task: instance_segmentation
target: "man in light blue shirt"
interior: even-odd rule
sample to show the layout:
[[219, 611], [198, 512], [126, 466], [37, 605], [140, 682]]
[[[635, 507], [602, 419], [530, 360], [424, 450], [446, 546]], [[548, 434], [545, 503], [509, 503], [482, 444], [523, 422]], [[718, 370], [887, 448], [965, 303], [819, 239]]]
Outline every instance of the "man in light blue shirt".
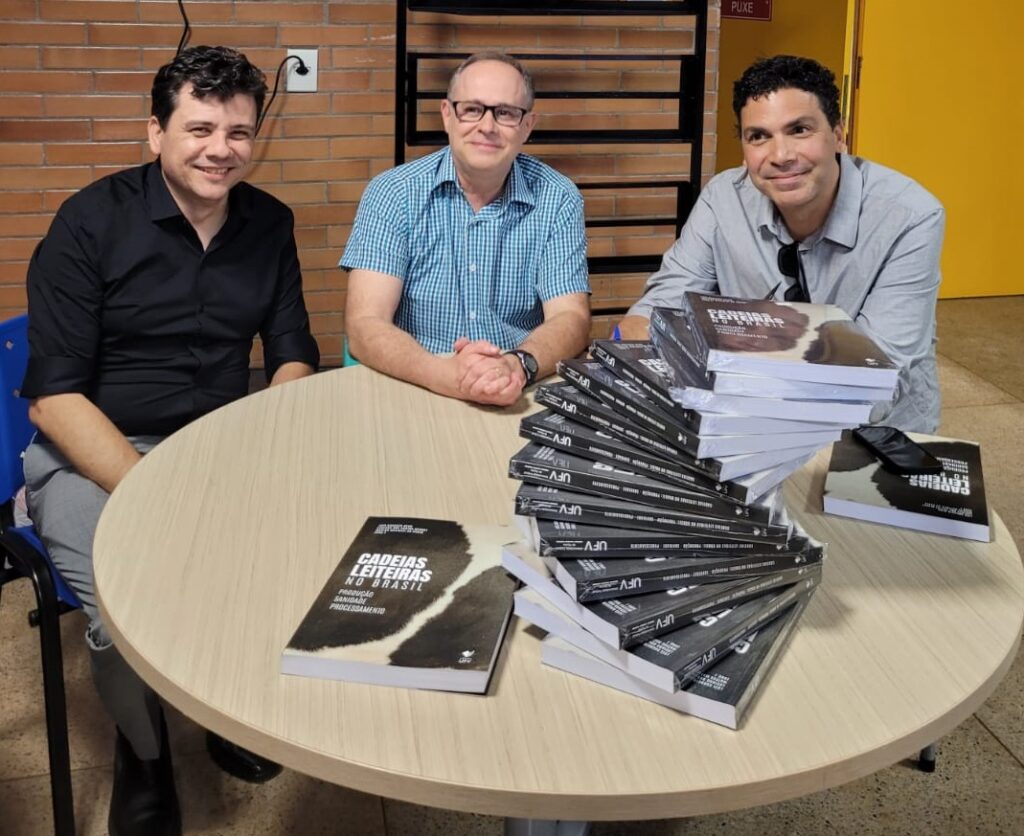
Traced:
[[938, 425], [940, 403], [935, 360], [935, 309], [940, 277], [939, 261], [944, 229], [944, 211], [940, 203], [915, 181], [886, 167], [846, 154], [836, 86], [831, 72], [813, 60], [791, 56], [779, 56], [755, 62], [735, 84], [733, 106], [738, 122], [745, 166], [721, 172], [703, 189], [679, 239], [664, 256], [661, 269], [649, 278], [644, 294], [619, 325], [623, 339], [645, 339], [650, 311], [654, 306], [678, 306], [686, 290], [748, 298], [781, 298], [835, 304], [857, 321], [899, 366], [899, 382], [893, 403], [877, 408], [871, 419], [911, 431], [934, 432]]
[[571, 181], [532, 157], [519, 153], [535, 124], [532, 81], [522, 64], [500, 53], [479, 53], [464, 61], [453, 75], [440, 111], [449, 140], [449, 147], [379, 175], [368, 185], [340, 265], [350, 270], [346, 311], [346, 329], [351, 353], [366, 365], [445, 395], [486, 404], [509, 405], [517, 400], [524, 386], [553, 371], [557, 360], [578, 354], [586, 345], [590, 321], [582, 197]]

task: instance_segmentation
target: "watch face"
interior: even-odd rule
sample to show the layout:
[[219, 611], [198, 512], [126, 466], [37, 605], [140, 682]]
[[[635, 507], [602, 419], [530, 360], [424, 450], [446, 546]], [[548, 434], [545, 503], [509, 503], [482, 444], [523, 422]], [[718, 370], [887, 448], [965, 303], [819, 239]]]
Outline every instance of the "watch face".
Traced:
[[528, 352], [522, 351], [517, 353], [521, 359], [530, 377], [536, 376], [538, 369], [538, 364], [536, 358]]

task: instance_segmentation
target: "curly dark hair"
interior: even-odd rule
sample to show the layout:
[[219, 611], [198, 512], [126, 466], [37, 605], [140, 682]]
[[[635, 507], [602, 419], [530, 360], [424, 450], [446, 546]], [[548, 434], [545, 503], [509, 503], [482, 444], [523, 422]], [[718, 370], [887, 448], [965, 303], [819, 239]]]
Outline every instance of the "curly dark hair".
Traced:
[[733, 86], [733, 109], [739, 130], [740, 112], [749, 100], [761, 98], [782, 89], [796, 89], [815, 94], [831, 128], [835, 128], [841, 120], [839, 93], [833, 72], [813, 59], [789, 55], [777, 55], [772, 57], [760, 59], [746, 69]]
[[156, 117], [162, 129], [166, 128], [168, 120], [177, 106], [178, 94], [186, 82], [191, 83], [194, 97], [201, 99], [212, 97], [223, 102], [239, 94], [253, 96], [256, 106], [256, 118], [258, 123], [267, 90], [266, 80], [262, 71], [248, 61], [245, 55], [231, 48], [220, 46], [195, 46], [183, 50], [170, 62], [159, 69], [154, 78], [151, 94], [151, 114]]

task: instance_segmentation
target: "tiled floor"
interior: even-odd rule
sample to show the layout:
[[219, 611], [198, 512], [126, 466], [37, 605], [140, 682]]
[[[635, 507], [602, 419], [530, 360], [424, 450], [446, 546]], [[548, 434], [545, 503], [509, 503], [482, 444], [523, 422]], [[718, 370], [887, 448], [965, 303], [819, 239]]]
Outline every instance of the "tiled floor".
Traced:
[[[908, 760], [862, 780], [797, 800], [727, 815], [681, 820], [594, 825], [594, 836], [679, 836], [683, 834], [887, 834], [1016, 834], [1024, 832], [1024, 654], [979, 713], [941, 741], [938, 771], [930, 776], [917, 771]], [[180, 715], [171, 716], [172, 738], [187, 833], [202, 834], [389, 834], [393, 836], [501, 834], [501, 819], [464, 815], [379, 799], [288, 772], [268, 785], [252, 787], [221, 774], [204, 755], [201, 731]], [[939, 305], [940, 369], [944, 398], [942, 433], [982, 441], [991, 500], [1020, 545], [1024, 540], [1024, 365], [1020, 353], [1024, 297], [946, 301]], [[49, 790], [40, 699], [37, 635], [24, 624], [30, 593], [23, 583], [4, 591], [0, 621], [0, 836], [50, 833]], [[80, 834], [104, 834], [111, 779], [111, 727], [102, 714], [89, 679], [80, 614], [70, 614], [63, 621], [76, 813]]]

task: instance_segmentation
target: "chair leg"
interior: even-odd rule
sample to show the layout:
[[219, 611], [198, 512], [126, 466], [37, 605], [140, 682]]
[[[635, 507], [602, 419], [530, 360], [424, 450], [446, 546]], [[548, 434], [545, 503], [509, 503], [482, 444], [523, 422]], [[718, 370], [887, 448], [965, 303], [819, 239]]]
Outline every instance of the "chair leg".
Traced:
[[18, 547], [5, 538], [5, 549], [15, 561], [21, 564], [25, 574], [32, 582], [37, 604], [43, 679], [44, 700], [47, 734], [55, 836], [74, 836], [75, 831], [63, 666], [59, 620], [58, 601], [51, 573], [43, 558], [29, 546]]
[[933, 743], [922, 749], [919, 754], [918, 764], [918, 768], [922, 771], [930, 773], [935, 771], [936, 766], [937, 744]]

